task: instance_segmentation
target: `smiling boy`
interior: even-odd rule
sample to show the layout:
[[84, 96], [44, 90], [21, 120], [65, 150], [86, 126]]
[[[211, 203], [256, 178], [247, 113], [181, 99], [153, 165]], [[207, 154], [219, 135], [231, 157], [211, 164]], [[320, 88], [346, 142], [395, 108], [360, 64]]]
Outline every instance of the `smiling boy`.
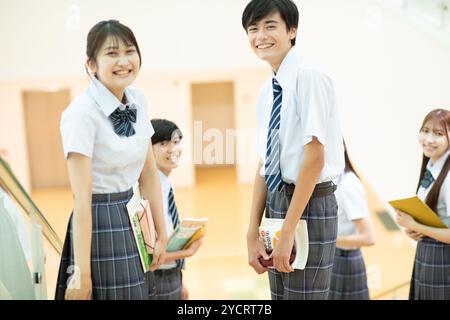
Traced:
[[[181, 131], [176, 124], [171, 121], [164, 119], [152, 119], [151, 124], [155, 132], [151, 139], [156, 163], [158, 170], [163, 198], [163, 207], [167, 237], [169, 237], [180, 222], [180, 219], [175, 201], [174, 191], [169, 177], [173, 170], [178, 167], [179, 162], [182, 152], [182, 140], [183, 136]], [[189, 247], [177, 251], [167, 252], [163, 264], [154, 272], [154, 276], [156, 296], [149, 299], [164, 300], [188, 300], [188, 289], [183, 285], [182, 278], [182, 270], [185, 264], [184, 262], [185, 258], [191, 257], [197, 252], [203, 241], [203, 237], [193, 242]], [[148, 278], [151, 279], [151, 274]]]
[[[255, 178], [250, 221], [247, 238], [249, 264], [259, 273], [267, 271], [258, 261], [258, 257], [269, 258], [258, 236], [258, 228], [265, 209], [266, 218], [279, 218], [284, 219], [281, 235], [272, 255], [274, 268], [269, 270], [269, 279], [272, 299], [327, 299], [334, 256], [337, 230], [337, 205], [334, 193], [337, 186], [333, 183], [344, 169], [344, 153], [332, 79], [317, 67], [304, 60], [294, 48], [298, 25], [298, 10], [294, 2], [287, 0], [252, 0], [245, 9], [242, 16], [242, 24], [247, 34], [250, 46], [258, 58], [268, 63], [272, 70], [272, 76], [264, 85], [257, 101], [257, 117], [258, 137], [257, 148], [260, 161]], [[307, 220], [309, 239], [309, 253], [305, 270], [294, 270], [288, 262], [294, 243], [294, 232], [299, 219]]]

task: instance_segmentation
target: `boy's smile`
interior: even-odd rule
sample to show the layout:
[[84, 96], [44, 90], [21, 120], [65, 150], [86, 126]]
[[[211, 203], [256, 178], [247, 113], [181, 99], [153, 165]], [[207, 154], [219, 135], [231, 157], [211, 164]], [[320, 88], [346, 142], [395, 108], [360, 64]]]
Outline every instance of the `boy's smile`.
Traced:
[[182, 150], [181, 140], [178, 135], [175, 135], [171, 141], [164, 141], [157, 143], [153, 145], [153, 151], [155, 155], [155, 158], [158, 169], [163, 172], [167, 177], [172, 170], [178, 167], [180, 156], [181, 158]]

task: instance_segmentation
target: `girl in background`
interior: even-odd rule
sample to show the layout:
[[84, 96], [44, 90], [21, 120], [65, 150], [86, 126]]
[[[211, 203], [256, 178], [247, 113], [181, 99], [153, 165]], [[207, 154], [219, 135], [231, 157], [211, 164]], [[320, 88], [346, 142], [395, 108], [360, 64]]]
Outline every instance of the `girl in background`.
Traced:
[[364, 189], [359, 177], [355, 171], [348, 155], [346, 147], [344, 142], [345, 168], [344, 173], [340, 176], [336, 193], [336, 197], [338, 204], [338, 234], [336, 242], [336, 248], [331, 278], [331, 283], [329, 295], [329, 300], [368, 300], [369, 296], [365, 264], [360, 248], [364, 246], [370, 246], [375, 243], [375, 239], [373, 229], [370, 220], [370, 214]]
[[[450, 229], [430, 227], [417, 222], [409, 215], [397, 209], [397, 221], [400, 226], [404, 227], [407, 235], [413, 239], [418, 241], [417, 245], [410, 290], [410, 300], [435, 300], [450, 299]], [[436, 109], [427, 114], [420, 129], [419, 136], [419, 143], [423, 150], [423, 157], [419, 181], [417, 188], [417, 195], [423, 201], [436, 213], [446, 225], [450, 228], [450, 180], [448, 176], [450, 165], [450, 138], [450, 110]]]

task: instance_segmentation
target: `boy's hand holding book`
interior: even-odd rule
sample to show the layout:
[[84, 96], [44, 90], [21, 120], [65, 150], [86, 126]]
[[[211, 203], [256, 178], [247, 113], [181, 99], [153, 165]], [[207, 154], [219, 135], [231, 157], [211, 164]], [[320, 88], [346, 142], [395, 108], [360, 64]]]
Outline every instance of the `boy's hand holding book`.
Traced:
[[[293, 254], [294, 242], [294, 233], [288, 232], [281, 232], [278, 242], [274, 249], [272, 254], [273, 260], [273, 264], [276, 270], [280, 272], [289, 273], [294, 271], [291, 265], [294, 259], [290, 260]], [[295, 258], [295, 253], [293, 257]]]
[[251, 237], [247, 239], [248, 255], [248, 262], [250, 266], [254, 268], [254, 269], [259, 275], [267, 271], [267, 265], [265, 265], [265, 261], [269, 261], [270, 257], [266, 250], [264, 246], [264, 242], [256, 234], [256, 237]]
[[186, 257], [190, 257], [194, 255], [198, 250], [203, 243], [204, 235], [202, 235], [202, 237], [192, 242], [189, 246], [184, 249], [186, 252]]
[[309, 247], [307, 224], [306, 220], [299, 220], [293, 233], [283, 228], [284, 219], [273, 219], [265, 218], [261, 223], [259, 230], [259, 238], [263, 243], [267, 253], [270, 254], [268, 261], [261, 252], [259, 258], [259, 263], [262, 267], [269, 268], [274, 268], [281, 272], [287, 273], [292, 272], [296, 269], [301, 270], [305, 268], [308, 257]]

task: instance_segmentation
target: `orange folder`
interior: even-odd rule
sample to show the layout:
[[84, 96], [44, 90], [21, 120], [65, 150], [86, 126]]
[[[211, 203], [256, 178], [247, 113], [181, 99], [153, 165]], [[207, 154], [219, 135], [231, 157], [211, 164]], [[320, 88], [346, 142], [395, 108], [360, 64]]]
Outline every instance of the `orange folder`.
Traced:
[[408, 214], [413, 217], [416, 221], [420, 223], [431, 227], [442, 228], [447, 228], [447, 227], [433, 210], [417, 196], [412, 197], [390, 201], [389, 200], [389, 204], [395, 208], [404, 212]]

